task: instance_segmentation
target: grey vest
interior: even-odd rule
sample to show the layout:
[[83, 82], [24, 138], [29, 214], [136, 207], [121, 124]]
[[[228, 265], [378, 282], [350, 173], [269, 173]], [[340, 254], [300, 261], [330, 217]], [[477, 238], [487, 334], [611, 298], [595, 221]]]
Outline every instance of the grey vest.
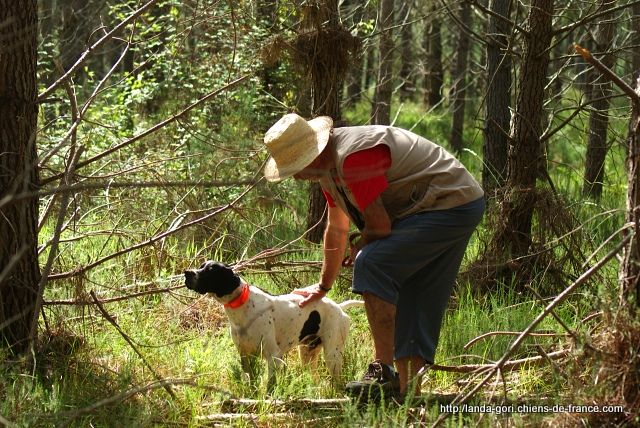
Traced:
[[461, 163], [441, 147], [430, 141], [409, 131], [394, 127], [376, 125], [338, 128], [333, 130], [331, 148], [336, 167], [332, 172], [332, 178], [327, 177], [320, 180], [321, 187], [330, 194], [336, 203], [350, 218], [360, 230], [364, 226], [362, 215], [358, 211], [356, 201], [345, 182], [343, 167], [345, 160], [350, 154], [384, 144], [390, 149], [391, 165], [386, 174], [389, 186], [381, 195], [382, 202], [392, 221], [425, 211], [453, 208], [476, 200], [484, 195], [482, 188]]

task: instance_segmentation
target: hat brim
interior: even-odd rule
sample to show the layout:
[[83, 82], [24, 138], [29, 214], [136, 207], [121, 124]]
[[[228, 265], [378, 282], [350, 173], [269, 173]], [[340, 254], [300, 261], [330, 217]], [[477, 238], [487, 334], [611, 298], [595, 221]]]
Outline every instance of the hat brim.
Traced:
[[316, 138], [316, 144], [310, 148], [291, 162], [279, 165], [273, 157], [269, 157], [264, 168], [264, 175], [267, 181], [272, 182], [278, 182], [292, 176], [301, 171], [314, 161], [327, 145], [333, 124], [333, 120], [327, 116], [322, 116], [306, 121], [315, 132]]

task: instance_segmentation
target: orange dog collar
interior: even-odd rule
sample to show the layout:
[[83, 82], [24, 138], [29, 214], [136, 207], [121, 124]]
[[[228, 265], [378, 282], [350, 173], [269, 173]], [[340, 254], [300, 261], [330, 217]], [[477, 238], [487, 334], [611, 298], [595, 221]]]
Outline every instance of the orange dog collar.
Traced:
[[223, 305], [226, 308], [230, 308], [235, 309], [241, 307], [248, 300], [250, 292], [250, 288], [248, 284], [245, 283], [240, 294], [235, 298]]

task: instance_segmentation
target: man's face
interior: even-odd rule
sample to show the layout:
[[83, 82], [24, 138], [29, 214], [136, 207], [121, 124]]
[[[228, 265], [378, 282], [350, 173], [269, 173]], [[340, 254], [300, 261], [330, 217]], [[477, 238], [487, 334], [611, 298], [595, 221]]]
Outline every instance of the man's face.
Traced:
[[309, 165], [299, 172], [293, 175], [293, 178], [297, 180], [304, 180], [317, 181], [321, 178], [326, 174], [325, 170], [320, 166], [321, 162], [319, 156]]

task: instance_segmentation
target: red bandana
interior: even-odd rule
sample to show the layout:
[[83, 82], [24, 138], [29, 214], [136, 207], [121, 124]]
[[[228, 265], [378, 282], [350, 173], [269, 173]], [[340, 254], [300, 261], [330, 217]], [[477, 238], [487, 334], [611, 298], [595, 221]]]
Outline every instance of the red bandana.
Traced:
[[230, 308], [235, 309], [241, 307], [248, 300], [250, 292], [250, 288], [248, 284], [245, 283], [240, 294], [235, 298], [224, 305], [225, 308]]

